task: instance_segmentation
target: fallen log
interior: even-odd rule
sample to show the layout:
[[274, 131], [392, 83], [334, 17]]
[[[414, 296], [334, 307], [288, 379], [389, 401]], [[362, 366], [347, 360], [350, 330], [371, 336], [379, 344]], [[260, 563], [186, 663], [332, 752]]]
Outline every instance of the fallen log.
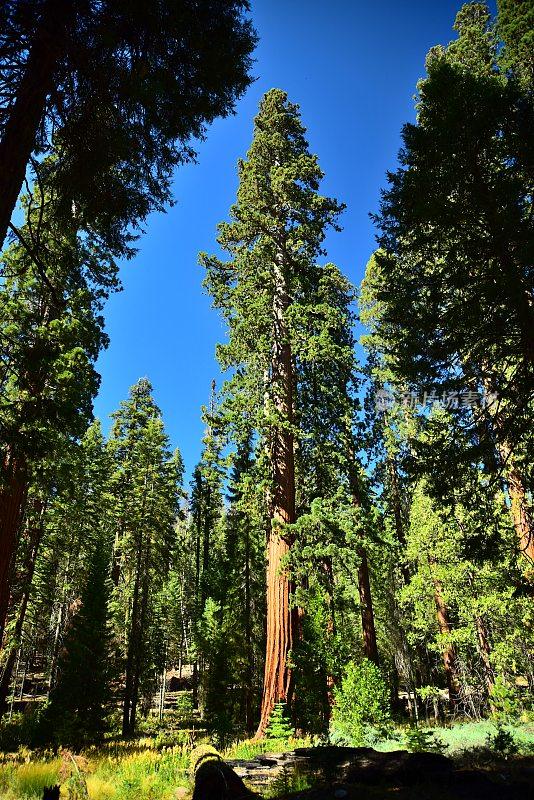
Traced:
[[251, 800], [259, 797], [247, 787], [243, 781], [236, 773], [221, 757], [215, 750], [208, 751], [196, 754], [192, 758], [192, 767], [194, 774], [194, 788], [192, 800]]

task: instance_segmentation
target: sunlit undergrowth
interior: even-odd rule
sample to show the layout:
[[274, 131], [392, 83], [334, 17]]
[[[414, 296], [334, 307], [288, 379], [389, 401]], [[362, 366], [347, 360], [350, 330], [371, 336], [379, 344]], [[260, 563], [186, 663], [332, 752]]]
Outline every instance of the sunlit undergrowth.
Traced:
[[[157, 736], [147, 736], [128, 741], [114, 740], [98, 746], [87, 748], [77, 755], [65, 749], [55, 753], [49, 750], [32, 750], [22, 747], [15, 753], [0, 755], [0, 797], [4, 800], [40, 800], [44, 786], [61, 784], [61, 796], [74, 800], [177, 800], [190, 797], [192, 792], [191, 755], [200, 746], [210, 745], [206, 737], [195, 742], [182, 731], [161, 731]], [[462, 723], [448, 727], [420, 728], [422, 736], [407, 736], [407, 728], [396, 728], [389, 739], [376, 742], [374, 746], [379, 750], [414, 749], [427, 732], [446, 747], [445, 754], [474, 765], [534, 753], [534, 722], [509, 724], [501, 728], [488, 721]], [[263, 753], [278, 753], [319, 744], [314, 738], [289, 738], [284, 739], [240, 740], [221, 752], [225, 759], [250, 760]], [[265, 797], [277, 797], [295, 791], [305, 791], [313, 782], [309, 775], [287, 773], [280, 776], [264, 791]], [[163, 736], [171, 745], [162, 745]], [[507, 752], [498, 752], [502, 746]]]
[[[5, 759], [0, 774], [0, 796], [5, 800], [33, 800], [42, 796], [43, 787], [60, 783], [63, 794], [73, 800], [82, 800], [88, 796], [90, 800], [143, 800], [156, 797], [162, 800], [175, 800], [179, 787], [189, 790], [189, 751], [181, 745], [161, 750], [151, 749], [142, 740], [133, 747], [130, 742], [124, 749], [118, 746], [90, 749], [77, 756], [63, 750], [58, 757], [37, 753], [21, 752]], [[27, 761], [20, 764], [22, 758]]]

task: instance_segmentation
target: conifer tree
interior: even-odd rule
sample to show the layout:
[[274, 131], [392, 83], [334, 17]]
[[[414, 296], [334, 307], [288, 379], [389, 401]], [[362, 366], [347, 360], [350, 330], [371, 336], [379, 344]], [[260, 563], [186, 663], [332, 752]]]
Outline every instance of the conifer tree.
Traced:
[[45, 716], [44, 724], [49, 727], [49, 732], [58, 742], [80, 744], [97, 740], [103, 736], [110, 695], [110, 680], [112, 676], [110, 668], [110, 630], [108, 626], [108, 604], [111, 549], [108, 536], [94, 542], [93, 548], [89, 555], [89, 568], [85, 585], [79, 600], [79, 606], [64, 638], [58, 662], [56, 683], [50, 695], [50, 703]]
[[[520, 549], [530, 562], [534, 556], [534, 528], [531, 504], [531, 480], [528, 453], [532, 446], [530, 419], [534, 394], [533, 284], [531, 264], [532, 218], [532, 97], [521, 76], [527, 67], [525, 44], [527, 12], [522, 4], [503, 4], [496, 30], [485, 3], [469, 3], [459, 11], [455, 25], [459, 37], [444, 48], [432, 48], [427, 59], [427, 76], [418, 86], [417, 123], [404, 127], [400, 169], [390, 175], [378, 218], [380, 248], [374, 259], [375, 296], [381, 307], [377, 320], [385, 355], [407, 389], [437, 388], [447, 393], [470, 391], [497, 397], [470, 415], [471, 439], [470, 457], [478, 457], [484, 448], [486, 463], [493, 462], [496, 475], [505, 474]], [[506, 37], [505, 48], [500, 50], [496, 31]], [[413, 324], [405, 325], [406, 309], [410, 307]]]
[[[190, 138], [203, 136], [205, 126], [217, 116], [229, 114], [234, 103], [249, 84], [250, 56], [256, 37], [246, 16], [247, 4], [238, 0], [194, 3], [184, 0], [153, 4], [70, 0], [10, 0], [0, 8], [0, 88], [3, 103], [0, 109], [0, 250], [27, 170], [56, 187], [59, 201], [53, 212], [59, 226], [76, 215], [80, 228], [124, 256], [131, 246], [132, 232], [152, 210], [160, 208], [170, 199], [170, 183], [173, 167], [193, 157]], [[54, 158], [41, 162], [43, 153]]]
[[210, 681], [210, 675], [203, 675], [205, 666], [210, 672], [209, 660], [219, 656], [219, 649], [209, 642], [209, 657], [206, 651], [206, 636], [199, 635], [205, 614], [207, 601], [216, 603], [220, 598], [219, 586], [221, 554], [219, 550], [220, 526], [222, 519], [222, 491], [223, 469], [221, 434], [215, 408], [215, 387], [213, 382], [209, 412], [205, 408], [203, 415], [207, 425], [203, 441], [203, 448], [200, 461], [194, 469], [191, 487], [190, 508], [191, 523], [195, 545], [195, 595], [194, 599], [195, 611], [194, 619], [195, 627], [194, 644], [197, 652], [193, 666], [193, 703], [196, 708], [199, 703], [199, 686]]
[[8, 620], [8, 635], [4, 643], [4, 659], [0, 689], [0, 706], [4, 705], [13, 671], [17, 647], [25, 650], [30, 627], [37, 625], [46, 639], [48, 634], [43, 628], [49, 623], [50, 633], [49, 688], [55, 685], [58, 658], [64, 631], [70, 623], [69, 609], [76, 607], [87, 578], [86, 563], [91, 561], [96, 542], [104, 541], [108, 526], [109, 498], [107, 491], [110, 474], [110, 463], [106, 456], [104, 442], [99, 423], [95, 422], [88, 429], [79, 443], [66, 442], [55, 463], [42, 462], [31, 484], [22, 537], [18, 547], [12, 598]]
[[[151, 649], [151, 638], [154, 632], [150, 624], [152, 608], [158, 592], [169, 574], [175, 546], [175, 523], [178, 510], [182, 464], [179, 454], [170, 452], [160, 412], [152, 397], [152, 388], [148, 379], [141, 379], [131, 390], [129, 397], [114, 415], [114, 424], [108, 447], [115, 466], [111, 489], [114, 499], [113, 515], [115, 527], [114, 561], [117, 565], [115, 586], [112, 595], [112, 605], [116, 629], [123, 653], [125, 681], [122, 730], [124, 735], [132, 735], [135, 729], [138, 704], [141, 696], [152, 693], [156, 676]], [[126, 629], [121, 623], [126, 618]]]
[[[5, 402], [0, 413], [1, 450], [0, 459], [0, 637], [8, 607], [10, 570], [14, 562], [17, 538], [24, 515], [25, 503], [33, 473], [61, 462], [61, 456], [84, 432], [92, 417], [92, 400], [98, 389], [99, 379], [94, 367], [95, 360], [108, 341], [103, 329], [102, 307], [110, 292], [117, 288], [116, 267], [109, 253], [96, 243], [80, 238], [74, 225], [59, 229], [47, 213], [34, 208], [31, 195], [26, 198], [27, 222], [22, 231], [22, 240], [9, 247], [3, 254], [0, 321], [2, 372], [0, 383]], [[37, 263], [27, 248], [37, 235], [43, 251]]]
[[[313, 398], [313, 377], [306, 378], [306, 365], [321, 360], [321, 325], [324, 333], [339, 311], [326, 295], [343, 289], [334, 267], [317, 267], [316, 259], [322, 252], [322, 243], [328, 226], [335, 227], [342, 205], [317, 193], [322, 175], [315, 156], [310, 155], [297, 107], [289, 102], [284, 92], [272, 89], [263, 99], [255, 121], [253, 141], [246, 160], [239, 163], [240, 182], [237, 200], [231, 211], [232, 222], [220, 224], [218, 242], [231, 256], [229, 263], [204, 255], [200, 258], [208, 271], [206, 283], [216, 306], [221, 309], [229, 327], [229, 342], [217, 348], [221, 367], [236, 370], [225, 386], [222, 410], [232, 435], [237, 439], [245, 424], [258, 435], [258, 465], [265, 469], [269, 525], [267, 547], [267, 639], [263, 698], [259, 734], [264, 732], [276, 702], [291, 704], [293, 681], [287, 655], [299, 639], [299, 621], [286, 564], [295, 535], [290, 526], [297, 521], [296, 445], [305, 446], [306, 420], [320, 419], [321, 396], [327, 392], [327, 376]], [[351, 379], [350, 368], [342, 370], [344, 385]], [[345, 418], [345, 456], [350, 458]], [[339, 341], [335, 346], [342, 350], [348, 344]], [[299, 478], [305, 486], [306, 467]], [[326, 352], [321, 363], [327, 364]]]

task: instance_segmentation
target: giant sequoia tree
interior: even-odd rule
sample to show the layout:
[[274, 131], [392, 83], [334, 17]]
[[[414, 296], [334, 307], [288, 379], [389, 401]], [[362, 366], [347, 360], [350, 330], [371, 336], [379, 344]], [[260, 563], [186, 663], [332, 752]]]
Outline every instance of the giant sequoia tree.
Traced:
[[266, 490], [269, 521], [267, 540], [267, 640], [263, 700], [259, 733], [264, 731], [275, 703], [291, 701], [293, 683], [287, 655], [298, 639], [298, 613], [292, 600], [293, 586], [287, 575], [286, 561], [294, 535], [289, 526], [296, 522], [295, 441], [300, 433], [296, 419], [299, 351], [303, 352], [307, 344], [297, 335], [299, 314], [308, 303], [318, 283], [316, 261], [328, 226], [335, 226], [341, 205], [317, 193], [322, 175], [315, 156], [310, 155], [297, 109], [281, 90], [272, 90], [264, 96], [255, 123], [253, 141], [246, 160], [240, 162], [237, 203], [232, 208], [232, 222], [220, 224], [218, 242], [232, 257], [228, 263], [213, 257], [201, 256], [208, 273], [207, 285], [217, 307], [221, 309], [229, 326], [229, 342], [217, 349], [221, 366], [236, 370], [225, 388], [227, 421], [239, 432], [245, 421], [260, 434], [261, 457], [267, 468]]

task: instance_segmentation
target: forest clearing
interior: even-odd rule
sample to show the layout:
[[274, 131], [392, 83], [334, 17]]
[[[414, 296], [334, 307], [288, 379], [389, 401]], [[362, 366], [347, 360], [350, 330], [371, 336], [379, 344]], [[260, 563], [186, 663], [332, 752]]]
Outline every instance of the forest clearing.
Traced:
[[[283, 8], [268, 0], [185, 0], [7, 0], [0, 5], [0, 799], [5, 800], [242, 800], [255, 797], [307, 800], [460, 800], [534, 799], [534, 0], [465, 3], [458, 9], [448, 0], [421, 14], [413, 4], [340, 3], [334, 15], [319, 3]], [[397, 75], [386, 44], [405, 13], [413, 25]], [[367, 136], [363, 150], [341, 132], [337, 94], [348, 74], [360, 100], [346, 94], [347, 130]], [[369, 22], [369, 41], [354, 49], [352, 31]], [[271, 88], [281, 69], [288, 88]]]

